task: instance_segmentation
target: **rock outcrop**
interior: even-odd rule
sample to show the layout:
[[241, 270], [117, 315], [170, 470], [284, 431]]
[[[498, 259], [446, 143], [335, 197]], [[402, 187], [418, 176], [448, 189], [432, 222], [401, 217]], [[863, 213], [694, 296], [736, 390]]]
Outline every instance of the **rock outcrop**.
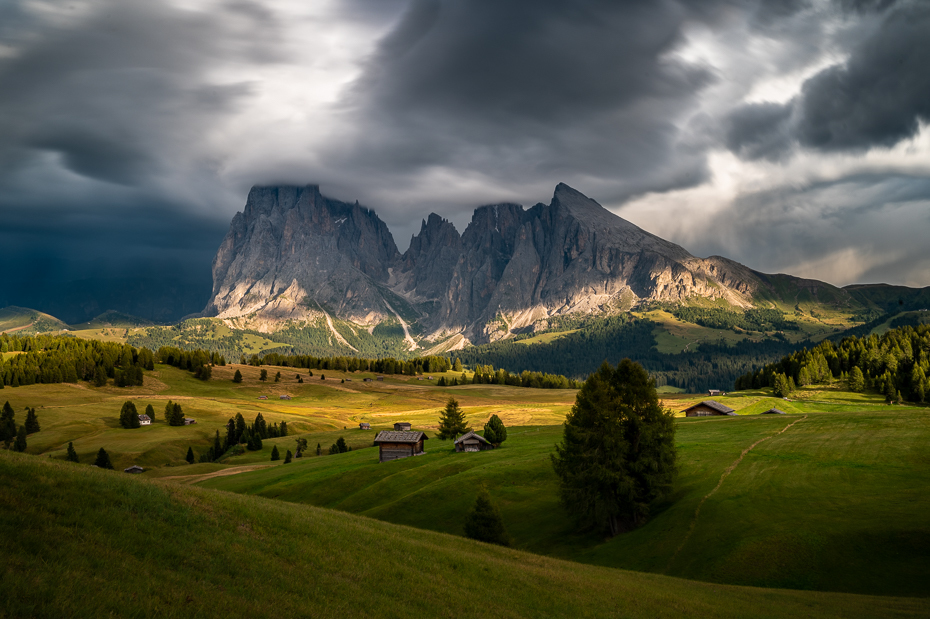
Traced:
[[[473, 343], [508, 337], [513, 331], [543, 325], [552, 317], [579, 313], [600, 314], [624, 311], [650, 301], [684, 303], [694, 297], [722, 299], [737, 307], [752, 307], [760, 290], [766, 298], [776, 293], [772, 278], [723, 257], [697, 258], [681, 247], [642, 230], [565, 184], [557, 185], [551, 202], [526, 209], [516, 203], [481, 206], [461, 236], [451, 223], [432, 213], [401, 256], [385, 224], [368, 208], [322, 197], [318, 187], [256, 187], [251, 190], [244, 212], [237, 214], [213, 264], [214, 289], [204, 314], [232, 319], [247, 317], [262, 328], [273, 328], [275, 321], [331, 316], [371, 328], [384, 320], [404, 321], [396, 311], [399, 304], [417, 316], [414, 336], [432, 341], [459, 333]], [[843, 291], [817, 281], [834, 295]]]

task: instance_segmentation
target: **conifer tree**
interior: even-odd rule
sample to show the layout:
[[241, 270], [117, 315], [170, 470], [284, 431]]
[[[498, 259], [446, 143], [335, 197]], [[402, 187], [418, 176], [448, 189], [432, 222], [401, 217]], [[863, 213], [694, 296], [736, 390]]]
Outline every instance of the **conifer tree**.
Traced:
[[457, 401], [454, 397], [450, 397], [444, 410], [441, 414], [439, 422], [439, 432], [437, 435], [441, 440], [454, 439], [458, 436], [469, 431], [464, 414]]
[[17, 430], [15, 423], [15, 413], [8, 401], [4, 405], [0, 417], [0, 441], [3, 441], [5, 448], [9, 448], [10, 443], [15, 438]]
[[185, 458], [186, 460], [189, 464], [193, 464], [195, 460], [195, 457], [191, 447], [189, 447], [188, 451]]
[[105, 449], [101, 447], [97, 455], [95, 460], [94, 465], [100, 468], [108, 469], [112, 470], [114, 468], [112, 464], [109, 456]]
[[239, 369], [236, 369], [235, 374], [234, 372], [233, 382], [236, 383], [241, 383], [242, 381], [242, 375]]
[[140, 428], [140, 423], [139, 418], [135, 404], [131, 401], [126, 401], [122, 406], [119, 420], [121, 427], [129, 429]]
[[27, 434], [25, 426], [20, 426], [15, 439], [13, 446], [14, 451], [20, 452], [24, 452], [27, 447]]
[[455, 360], [452, 370], [455, 372], [459, 372], [463, 371], [463, 366], [460, 359], [457, 357]]
[[672, 412], [661, 409], [653, 380], [639, 364], [624, 358], [615, 369], [606, 362], [585, 381], [563, 426], [563, 438], [551, 460], [560, 482], [560, 493], [563, 505], [580, 523], [608, 529], [612, 535], [643, 523], [651, 503], [670, 490], [676, 471], [675, 423]]
[[848, 387], [850, 391], [856, 392], [860, 392], [864, 391], [865, 385], [865, 379], [862, 371], [858, 366], [854, 366], [849, 373], [848, 382]]
[[279, 436], [284, 437], [288, 436], [288, 431], [287, 427], [286, 422], [282, 421], [280, 426], [279, 435]]
[[479, 493], [472, 511], [467, 516], [464, 527], [465, 535], [469, 538], [484, 542], [506, 546], [510, 546], [510, 540], [498, 511], [493, 504], [487, 491], [483, 488]]
[[260, 370], [260, 375], [259, 380], [263, 382], [267, 380], [267, 370], [263, 368], [263, 369]]
[[35, 408], [29, 408], [27, 412], [25, 423], [25, 427], [27, 434], [32, 434], [40, 431], [40, 427]]
[[283, 462], [285, 464], [290, 463], [292, 459], [292, 454], [290, 450], [287, 450], [286, 453], [285, 458]]
[[94, 385], [97, 387], [101, 387], [106, 385], [107, 381], [107, 375], [105, 370], [102, 366], [98, 365], [95, 370], [94, 375]]
[[213, 452], [214, 456], [211, 461], [218, 459], [223, 453], [222, 443], [221, 442], [219, 430], [216, 430], [215, 435], [213, 447]]
[[316, 455], [318, 456], [322, 455], [322, 448], [320, 443], [319, 442], [316, 448]]
[[274, 380], [275, 383], [280, 382], [281, 376], [281, 375], [280, 371], [276, 373]]
[[150, 418], [151, 422], [151, 423], [155, 423], [156, 419], [155, 418], [155, 412], [152, 404], [148, 404], [145, 410], [145, 414]]
[[79, 458], [73, 446], [73, 442], [69, 442], [68, 446], [67, 451], [66, 459], [71, 462], [77, 463], [79, 462]]
[[507, 430], [500, 418], [495, 414], [491, 416], [489, 422], [484, 427], [484, 438], [496, 446], [498, 446], [506, 440], [507, 436]]
[[343, 437], [339, 437], [337, 440], [335, 445], [337, 449], [337, 453], [347, 453], [348, 449], [347, 445]]
[[271, 461], [276, 461], [280, 459], [280, 457], [277, 445], [275, 445], [272, 450], [271, 455]]

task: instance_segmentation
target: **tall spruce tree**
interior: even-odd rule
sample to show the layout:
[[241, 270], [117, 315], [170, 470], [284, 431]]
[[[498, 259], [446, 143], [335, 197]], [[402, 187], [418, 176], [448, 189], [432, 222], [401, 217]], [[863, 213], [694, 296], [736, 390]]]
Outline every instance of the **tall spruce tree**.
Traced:
[[114, 468], [112, 464], [109, 456], [105, 449], [101, 447], [97, 454], [94, 465], [100, 468], [108, 469], [112, 470]]
[[7, 400], [0, 412], [0, 441], [4, 442], [4, 447], [8, 448], [16, 436], [17, 430], [15, 423], [15, 411]]
[[469, 431], [464, 414], [457, 401], [454, 397], [450, 397], [445, 408], [441, 414], [439, 422], [439, 432], [437, 435], [441, 440], [454, 439], [458, 436]]
[[155, 423], [156, 419], [155, 418], [155, 413], [154, 408], [152, 404], [148, 404], [145, 410], [145, 414], [150, 418], [151, 422], [151, 423]]
[[643, 523], [648, 515], [650, 504], [671, 489], [676, 471], [675, 425], [672, 412], [661, 409], [653, 381], [639, 364], [624, 358], [615, 369], [605, 363], [585, 381], [563, 426], [563, 438], [551, 460], [560, 482], [560, 494], [563, 505], [580, 524], [601, 527], [613, 535]]
[[189, 464], [193, 464], [195, 461], [195, 457], [191, 446], [190, 448], [190, 445], [187, 453], [185, 459]]
[[479, 493], [473, 508], [466, 518], [464, 529], [466, 537], [480, 541], [505, 546], [510, 546], [510, 540], [503, 523], [501, 516], [491, 500], [487, 490], [483, 489]]
[[27, 434], [33, 434], [40, 431], [40, 425], [37, 416], [35, 408], [28, 408], [27, 411], [26, 419], [24, 424]]
[[234, 372], [233, 382], [236, 383], [241, 383], [242, 381], [242, 375], [239, 369], [236, 369], [235, 374]]
[[292, 454], [290, 450], [287, 450], [285, 456], [283, 463], [286, 464], [291, 462], [292, 458]]
[[276, 461], [280, 459], [280, 456], [277, 445], [274, 445], [271, 454], [271, 461]]
[[24, 452], [27, 447], [27, 432], [24, 426], [20, 426], [15, 439], [13, 446], [14, 451], [20, 452]]
[[73, 446], [73, 442], [69, 442], [68, 446], [67, 451], [66, 459], [71, 462], [77, 463], [79, 462], [79, 458], [77, 453]]

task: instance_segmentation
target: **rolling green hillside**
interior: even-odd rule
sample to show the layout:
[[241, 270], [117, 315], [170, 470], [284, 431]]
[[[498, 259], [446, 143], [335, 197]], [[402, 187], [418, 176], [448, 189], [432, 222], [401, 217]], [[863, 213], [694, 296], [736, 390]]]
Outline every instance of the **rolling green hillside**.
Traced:
[[0, 617], [129, 617], [409, 617], [413, 616], [548, 617], [787, 617], [918, 617], [930, 612], [928, 600], [813, 592], [769, 590], [709, 584], [600, 567], [581, 565], [316, 508], [150, 481], [118, 473], [0, 452], [0, 479], [4, 479], [4, 508], [0, 513]]
[[12, 306], [0, 309], [0, 333], [15, 333], [20, 335], [54, 331], [65, 329], [69, 326], [57, 318], [33, 309]]
[[[459, 535], [469, 508], [481, 486], [488, 487], [518, 548], [580, 561], [710, 581], [772, 587], [863, 592], [891, 595], [930, 595], [923, 567], [930, 564], [930, 493], [930, 465], [925, 447], [930, 440], [930, 412], [927, 408], [885, 407], [855, 394], [820, 391], [809, 399], [785, 403], [757, 393], [722, 399], [750, 416], [712, 419], [682, 419], [677, 428], [682, 470], [673, 495], [654, 507], [655, 517], [644, 527], [606, 541], [596, 533], [578, 534], [557, 501], [557, 481], [548, 458], [562, 431], [557, 427], [514, 427], [503, 449], [475, 454], [453, 454], [450, 444], [430, 439], [425, 456], [379, 465], [375, 448], [201, 481], [202, 486], [339, 509], [388, 521]], [[775, 405], [799, 414], [752, 416]]]

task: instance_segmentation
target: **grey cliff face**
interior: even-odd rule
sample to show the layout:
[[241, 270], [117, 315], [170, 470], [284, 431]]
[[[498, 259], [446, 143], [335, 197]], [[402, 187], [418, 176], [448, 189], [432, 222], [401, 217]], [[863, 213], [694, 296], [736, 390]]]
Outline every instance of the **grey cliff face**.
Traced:
[[244, 211], [234, 217], [229, 232], [218, 250], [213, 266], [214, 287], [211, 299], [204, 313], [224, 317], [235, 317], [261, 311], [268, 319], [301, 318], [305, 312], [326, 308], [335, 313], [358, 320], [387, 312], [377, 285], [387, 281], [390, 268], [400, 257], [390, 232], [373, 211], [360, 206], [329, 199], [321, 195], [317, 186], [301, 187], [256, 187], [251, 190]]
[[368, 208], [322, 197], [318, 187], [253, 187], [243, 212], [236, 215], [213, 263], [214, 291], [204, 314], [226, 318], [259, 317], [269, 329], [278, 321], [328, 315], [369, 327], [397, 315], [393, 306], [400, 296], [418, 316], [416, 336], [432, 341], [457, 333], [476, 343], [507, 337], [513, 330], [543, 325], [550, 317], [577, 313], [598, 314], [624, 311], [648, 301], [684, 302], [690, 297], [720, 298], [738, 307], [751, 307], [756, 290], [773, 287], [768, 278], [724, 257], [696, 258], [681, 247], [638, 228], [565, 184], [557, 185], [551, 202], [526, 209], [513, 203], [479, 207], [461, 236], [449, 221], [431, 213], [402, 256], [385, 224]]

